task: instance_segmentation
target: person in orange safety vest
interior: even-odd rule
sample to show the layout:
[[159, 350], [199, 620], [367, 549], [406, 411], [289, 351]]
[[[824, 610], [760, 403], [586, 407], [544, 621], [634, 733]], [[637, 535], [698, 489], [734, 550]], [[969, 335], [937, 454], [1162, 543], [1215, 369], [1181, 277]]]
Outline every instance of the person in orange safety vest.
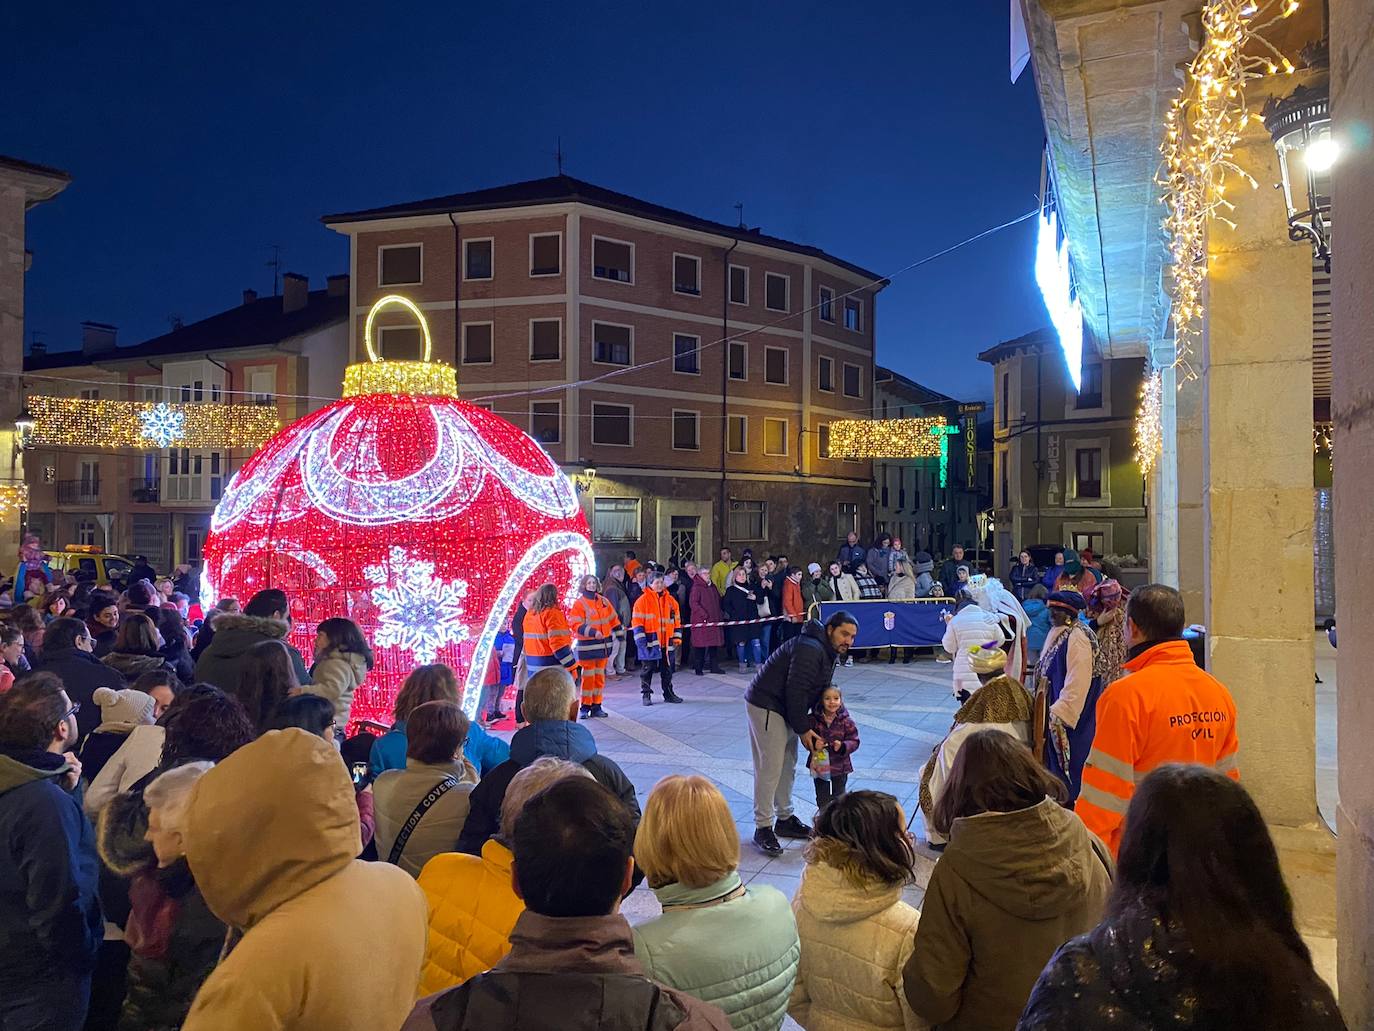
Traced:
[[615, 632], [622, 628], [614, 607], [600, 591], [600, 582], [595, 575], [587, 575], [581, 581], [581, 593], [569, 611], [570, 621], [576, 640], [575, 654], [581, 671], [581, 714], [584, 719], [609, 716], [602, 708], [606, 666], [611, 655]]
[[652, 705], [652, 682], [655, 671], [659, 672], [664, 700], [670, 703], [679, 703], [683, 701], [673, 690], [672, 677], [676, 654], [681, 644], [681, 623], [678, 603], [667, 589], [663, 574], [655, 569], [647, 574], [645, 588], [633, 607], [632, 630], [641, 663], [641, 685], [643, 705]]
[[548, 582], [534, 592], [533, 603], [523, 621], [523, 652], [528, 673], [531, 677], [541, 669], [560, 666], [572, 671], [576, 665], [572, 642], [572, 634], [567, 621], [559, 606], [558, 588], [553, 584]]
[[1154, 584], [1132, 591], [1126, 610], [1126, 640], [1130, 651], [1123, 667], [1129, 674], [1111, 684], [1098, 700], [1096, 736], [1084, 770], [1082, 791], [1074, 809], [1089, 829], [1100, 837], [1115, 857], [1122, 839], [1125, 816], [1136, 787], [1153, 769], [1167, 763], [1200, 764], [1238, 780], [1237, 708], [1228, 688], [1196, 665], [1189, 643], [1182, 638], [1185, 622], [1183, 597], [1172, 587]]

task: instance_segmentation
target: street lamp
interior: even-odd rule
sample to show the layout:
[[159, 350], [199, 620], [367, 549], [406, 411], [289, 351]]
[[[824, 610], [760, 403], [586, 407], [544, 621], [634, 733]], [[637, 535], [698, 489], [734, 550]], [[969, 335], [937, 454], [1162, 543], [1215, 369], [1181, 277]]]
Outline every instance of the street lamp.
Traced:
[[576, 494], [583, 494], [589, 492], [591, 489], [597, 474], [595, 466], [590, 463], [584, 462], [584, 466], [583, 475], [574, 478], [573, 482]]
[[1271, 99], [1264, 109], [1264, 117], [1278, 154], [1286, 205], [1290, 239], [1296, 242], [1309, 241], [1328, 274], [1331, 269], [1331, 169], [1341, 154], [1340, 140], [1332, 134], [1329, 87], [1324, 80], [1320, 84], [1300, 86], [1284, 99]]
[[26, 407], [16, 416], [15, 425], [16, 434], [15, 443], [16, 453], [26, 447], [36, 427], [36, 420]]

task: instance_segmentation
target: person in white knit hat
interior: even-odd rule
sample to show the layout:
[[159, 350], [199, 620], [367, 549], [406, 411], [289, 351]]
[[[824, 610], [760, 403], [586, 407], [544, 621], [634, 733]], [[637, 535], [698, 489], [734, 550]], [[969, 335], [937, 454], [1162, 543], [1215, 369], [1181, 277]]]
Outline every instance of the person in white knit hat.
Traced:
[[88, 783], [93, 780], [135, 727], [154, 724], [156, 717], [157, 700], [146, 692], [130, 689], [116, 690], [106, 687], [95, 689], [93, 699], [101, 711], [101, 722], [86, 739], [80, 753], [84, 776]]

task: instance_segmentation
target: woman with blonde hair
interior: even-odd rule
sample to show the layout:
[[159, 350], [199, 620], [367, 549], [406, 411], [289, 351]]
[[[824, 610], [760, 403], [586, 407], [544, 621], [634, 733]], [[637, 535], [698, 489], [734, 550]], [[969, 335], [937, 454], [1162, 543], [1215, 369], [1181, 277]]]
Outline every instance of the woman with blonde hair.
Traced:
[[556, 782], [571, 777], [592, 777], [582, 765], [544, 755], [514, 775], [501, 805], [499, 833], [485, 842], [480, 857], [458, 852], [436, 854], [423, 868], [417, 882], [427, 898], [429, 911], [428, 942], [418, 990], [420, 997], [443, 991], [493, 967], [510, 949], [509, 935], [525, 904], [513, 891], [511, 844], [516, 820], [528, 800]]
[[737, 870], [741, 846], [735, 820], [723, 795], [706, 777], [674, 774], [659, 781], [648, 796], [635, 839], [634, 856], [663, 907], [663, 915], [634, 928], [635, 953], [650, 978], [722, 1008], [736, 1031], [775, 1031], [783, 1022], [799, 963], [800, 947], [796, 924], [785, 895], [770, 885], [745, 888]]
[[[406, 720], [419, 705], [434, 701], [459, 702], [459, 684], [451, 668], [441, 663], [417, 667], [405, 680], [395, 702], [392, 728], [373, 743], [369, 757], [369, 775], [373, 780], [386, 770], [405, 770], [407, 762]], [[464, 755], [483, 776], [509, 758], [509, 744], [489, 734], [478, 723], [471, 723], [463, 749]]]

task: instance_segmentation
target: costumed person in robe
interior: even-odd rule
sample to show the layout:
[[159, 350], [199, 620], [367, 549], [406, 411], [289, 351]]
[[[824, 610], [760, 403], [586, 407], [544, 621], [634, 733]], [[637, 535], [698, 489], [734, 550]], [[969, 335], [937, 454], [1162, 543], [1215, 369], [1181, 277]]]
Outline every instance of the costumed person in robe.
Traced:
[[1065, 561], [1052, 589], [1053, 591], [1074, 592], [1086, 598], [1092, 588], [1101, 578], [1097, 571], [1084, 565], [1078, 552], [1070, 550], [1064, 553]]
[[1123, 664], [1127, 658], [1127, 647], [1125, 641], [1125, 608], [1129, 595], [1115, 579], [1105, 579], [1096, 585], [1086, 598], [1089, 623], [1098, 640], [1098, 651], [1095, 669], [1103, 690], [1124, 675]]
[[980, 606], [997, 618], [1005, 641], [1003, 646], [1009, 657], [1007, 671], [1015, 680], [1024, 682], [1027, 671], [1027, 634], [1030, 624], [1030, 619], [1020, 602], [1003, 585], [1000, 580], [979, 575], [971, 579], [971, 593]]
[[1031, 739], [1032, 696], [1024, 686], [1007, 673], [1008, 655], [1003, 649], [993, 644], [972, 646], [966, 651], [970, 668], [977, 676], [982, 685], [956, 712], [952, 726], [942, 742], [934, 749], [921, 774], [918, 802], [925, 821], [929, 843], [942, 849], [947, 839], [933, 828], [932, 819], [935, 805], [943, 791], [956, 756], [968, 736], [979, 730], [998, 730], [1029, 746]]
[[1052, 625], [1035, 672], [1035, 709], [1033, 719], [1033, 749], [1043, 760], [1048, 770], [1064, 782], [1068, 790], [1067, 805], [1072, 806], [1081, 789], [1083, 768], [1092, 746], [1096, 723], [1096, 704], [1102, 687], [1094, 672], [1098, 649], [1096, 637], [1080, 616], [1086, 604], [1082, 596], [1072, 592], [1055, 592], [1048, 599]]

